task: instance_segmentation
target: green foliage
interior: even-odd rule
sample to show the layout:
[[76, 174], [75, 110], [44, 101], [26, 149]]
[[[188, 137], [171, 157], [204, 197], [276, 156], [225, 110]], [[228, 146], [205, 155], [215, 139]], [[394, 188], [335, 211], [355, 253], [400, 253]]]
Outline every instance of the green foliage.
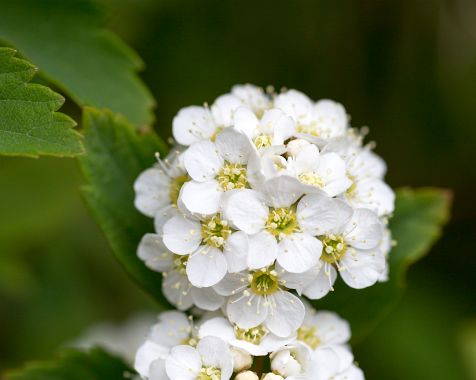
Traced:
[[143, 66], [139, 56], [114, 34], [102, 28], [104, 17], [100, 11], [94, 7], [90, 0], [50, 0], [44, 1], [26, 0], [0, 1], [1, 8], [0, 17], [0, 38], [18, 48], [20, 52], [40, 68], [43, 76], [56, 85], [76, 102], [80, 106], [91, 106], [110, 109], [123, 114], [135, 124], [143, 125], [151, 122], [153, 118], [152, 109], [155, 103], [150, 93], [135, 72]]
[[80, 154], [83, 150], [79, 134], [72, 129], [75, 125], [74, 121], [66, 115], [56, 112], [64, 102], [64, 98], [47, 87], [37, 84], [27, 83], [35, 76], [36, 68], [26, 61], [14, 57], [15, 50], [7, 48], [0, 48], [0, 154], [7, 155], [36, 156], [41, 155], [64, 156], [74, 156]]
[[6, 375], [6, 380], [107, 380], [123, 379], [127, 373], [132, 373], [131, 369], [119, 359], [106, 353], [100, 349], [96, 348], [86, 352], [71, 350], [66, 351], [55, 361], [32, 363], [20, 370], [12, 372]]
[[390, 268], [389, 281], [364, 289], [352, 289], [338, 280], [335, 287], [335, 292], [329, 294], [323, 299], [312, 302], [316, 308], [332, 310], [349, 320], [354, 336], [354, 340], [358, 340], [368, 333], [373, 326], [396, 304], [403, 292], [405, 274], [409, 266], [426, 254], [441, 234], [442, 227], [448, 221], [451, 198], [447, 191], [435, 189], [425, 189], [413, 190], [405, 188], [397, 191], [396, 209], [389, 225], [396, 245], [389, 254], [389, 262]]
[[87, 203], [104, 232], [118, 260], [138, 283], [162, 303], [167, 304], [161, 293], [161, 278], [160, 274], [147, 269], [136, 253], [139, 241], [145, 233], [153, 231], [152, 221], [143, 216], [133, 206], [134, 196], [133, 184], [139, 173], [154, 163], [156, 152], [164, 152], [166, 148], [156, 135], [151, 131], [139, 136], [125, 119], [108, 111], [101, 111], [93, 109], [86, 109], [83, 118], [83, 123], [85, 130], [85, 140], [86, 154], [80, 158], [80, 164], [88, 184], [82, 190]]

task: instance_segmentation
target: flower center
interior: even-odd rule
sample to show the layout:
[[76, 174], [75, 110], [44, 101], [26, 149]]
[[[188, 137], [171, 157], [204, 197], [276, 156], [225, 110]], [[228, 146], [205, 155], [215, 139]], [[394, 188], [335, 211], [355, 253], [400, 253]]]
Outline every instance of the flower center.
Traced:
[[172, 179], [169, 189], [169, 197], [172, 204], [172, 205], [176, 206], [179, 194], [180, 191], [182, 187], [189, 179], [190, 178], [186, 175], [182, 175]]
[[341, 235], [328, 235], [320, 238], [323, 244], [323, 249], [321, 259], [326, 262], [331, 264], [335, 263], [341, 259], [345, 255], [347, 247], [346, 243]]
[[188, 255], [174, 255], [174, 261], [173, 259], [174, 269], [180, 274], [185, 275], [186, 273], [186, 267], [188, 259]]
[[318, 347], [320, 343], [320, 339], [317, 335], [317, 329], [315, 326], [311, 327], [303, 325], [298, 329], [297, 334], [297, 339], [304, 342], [305, 343], [314, 350]]
[[322, 188], [324, 186], [324, 182], [321, 178], [321, 177], [311, 171], [307, 172], [302, 172], [298, 177], [301, 182], [318, 188]]
[[218, 126], [213, 134], [210, 138], [211, 141], [214, 142], [215, 142], [218, 135], [218, 134], [224, 130], [224, 127], [222, 126]]
[[235, 333], [236, 338], [240, 340], [244, 340], [250, 343], [258, 345], [260, 344], [262, 339], [268, 334], [268, 330], [264, 326], [260, 325], [249, 329], [242, 329], [237, 326], [234, 327]]
[[217, 180], [223, 190], [226, 191], [234, 189], [239, 189], [247, 187], [248, 185], [246, 168], [240, 164], [235, 164], [226, 162], [224, 166], [220, 170], [217, 176]]
[[260, 134], [262, 135], [258, 135], [254, 140], [254, 143], [257, 148], [259, 149], [269, 147], [272, 145], [272, 138], [270, 135]]
[[253, 273], [250, 281], [250, 285], [251, 289], [255, 294], [260, 295], [269, 295], [277, 291], [279, 287], [278, 279], [276, 271], [273, 269], [264, 268], [260, 270]]
[[298, 123], [296, 127], [296, 131], [299, 133], [302, 133], [311, 135], [316, 137], [319, 136], [319, 132], [318, 131], [316, 122], [313, 122], [309, 124], [306, 123], [306, 124], [303, 123], [298, 121]]
[[299, 230], [299, 227], [296, 214], [294, 209], [292, 207], [288, 208], [280, 208], [272, 209], [269, 213], [269, 215], [265, 226], [268, 232], [280, 239], [287, 235], [291, 234]]
[[203, 242], [208, 245], [214, 247], [218, 248], [222, 248], [226, 240], [232, 231], [228, 224], [227, 220], [222, 220], [219, 215], [215, 215], [209, 219], [204, 220], [201, 224], [201, 231]]
[[221, 380], [221, 370], [218, 368], [211, 366], [207, 366], [209, 367], [202, 367], [196, 379], [199, 380]]

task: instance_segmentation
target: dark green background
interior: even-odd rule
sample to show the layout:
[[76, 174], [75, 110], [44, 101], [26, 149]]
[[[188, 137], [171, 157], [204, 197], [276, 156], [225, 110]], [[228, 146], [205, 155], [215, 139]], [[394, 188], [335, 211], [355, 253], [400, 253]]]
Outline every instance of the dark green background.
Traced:
[[[157, 100], [157, 129], [163, 137], [169, 136], [173, 115], [183, 106], [209, 102], [235, 84], [249, 82], [264, 86], [298, 88], [313, 98], [329, 97], [342, 102], [352, 116], [353, 126], [370, 126], [370, 139], [377, 141], [377, 152], [385, 158], [389, 167], [387, 179], [392, 186], [438, 186], [452, 189], [455, 197], [451, 221], [443, 237], [428, 256], [410, 270], [407, 293], [398, 308], [364, 341], [355, 348], [356, 357], [370, 379], [396, 380], [430, 378], [434, 380], [471, 379], [470, 370], [476, 361], [476, 201], [476, 22], [476, 4], [470, 0], [436, 1], [410, 0], [392, 1], [250, 1], [102, 0], [109, 13], [109, 26], [138, 51], [147, 66], [142, 76]], [[103, 238], [82, 204], [78, 190], [81, 180], [75, 160], [1, 158], [0, 163], [0, 369], [17, 366], [27, 359], [49, 358], [62, 343], [75, 337], [89, 324], [107, 319], [120, 321], [138, 309], [154, 308], [153, 303], [131, 283], [114, 260]], [[77, 111], [68, 101], [64, 111]]]

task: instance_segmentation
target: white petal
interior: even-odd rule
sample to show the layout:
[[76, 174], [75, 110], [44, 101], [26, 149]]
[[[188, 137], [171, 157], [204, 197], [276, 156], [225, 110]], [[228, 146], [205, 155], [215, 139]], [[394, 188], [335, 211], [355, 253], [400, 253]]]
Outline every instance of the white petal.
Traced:
[[352, 181], [347, 176], [345, 163], [336, 153], [325, 153], [320, 156], [318, 172], [325, 183], [322, 190], [332, 197], [344, 192], [352, 185]]
[[185, 310], [189, 308], [193, 305], [193, 300], [191, 294], [191, 285], [186, 275], [179, 274], [177, 271], [174, 270], [167, 273], [167, 275], [163, 277], [162, 286], [162, 291], [164, 295], [169, 302], [175, 306], [180, 310]]
[[305, 288], [314, 282], [319, 272], [320, 264], [303, 273], [294, 273], [288, 272], [281, 268], [279, 264], [276, 264], [276, 270], [279, 274], [280, 279], [288, 289], [294, 289], [300, 295]]
[[220, 368], [221, 372], [221, 377], [223, 380], [227, 380], [232, 376], [233, 369], [232, 357], [228, 345], [222, 339], [211, 336], [207, 336], [200, 340], [197, 346], [197, 349], [202, 358], [203, 365]]
[[319, 311], [305, 320], [304, 324], [311, 326], [316, 326], [319, 335], [320, 343], [324, 345], [341, 345], [347, 343], [351, 336], [351, 330], [348, 322], [337, 315], [336, 313], [328, 311]]
[[346, 199], [354, 208], [366, 208], [372, 210], [380, 216], [392, 213], [394, 210], [395, 194], [391, 188], [384, 182], [378, 179], [369, 179], [357, 182], [355, 192], [349, 195], [346, 194]]
[[232, 273], [241, 271], [247, 269], [247, 261], [249, 253], [249, 244], [248, 237], [245, 233], [241, 231], [237, 231], [230, 235], [227, 240], [224, 249], [223, 253], [225, 257], [227, 262], [228, 272]]
[[296, 331], [301, 325], [303, 321], [305, 313], [305, 309], [303, 304], [297, 297], [286, 291], [279, 291], [273, 295], [271, 302], [274, 306], [271, 306], [265, 323], [269, 330], [276, 335], [282, 337], [287, 337]]
[[323, 235], [331, 233], [336, 233], [342, 230], [343, 226], [349, 221], [353, 213], [352, 208], [347, 205], [343, 201], [331, 198], [321, 194], [310, 194], [304, 196], [300, 201], [297, 208], [297, 214], [300, 226], [307, 232], [312, 235]]
[[278, 263], [287, 271], [293, 273], [302, 273], [308, 271], [317, 264], [322, 252], [322, 244], [320, 240], [305, 233], [295, 233], [284, 238], [279, 244], [279, 248], [277, 258]]
[[144, 235], [139, 244], [137, 253], [139, 258], [145, 262], [146, 266], [153, 270], [160, 272], [166, 271], [172, 268], [173, 264], [173, 254], [166, 248], [161, 239], [159, 235], [149, 233]]
[[246, 107], [239, 107], [234, 114], [234, 128], [239, 131], [244, 133], [250, 138], [252, 138], [255, 132], [258, 128], [260, 123], [253, 111]]
[[242, 101], [242, 103], [252, 108], [252, 110], [258, 114], [269, 107], [271, 102], [269, 98], [262, 88], [249, 84], [243, 85], [237, 85], [233, 86], [231, 93]]
[[223, 193], [220, 189], [218, 182], [214, 180], [206, 182], [202, 182], [190, 181], [184, 184], [181, 190], [179, 198], [189, 212], [204, 215], [211, 215], [218, 212], [220, 199]]
[[260, 131], [266, 134], [273, 136], [273, 145], [282, 145], [284, 142], [286, 140], [294, 134], [295, 130], [295, 124], [292, 118], [286, 115], [285, 113], [278, 109], [272, 109], [266, 111], [263, 116], [261, 120]]
[[202, 239], [201, 234], [201, 227], [199, 223], [188, 219], [180, 215], [177, 215], [166, 222], [163, 228], [163, 240], [166, 247], [176, 254], [183, 255], [189, 254], [195, 251], [198, 247]]
[[263, 306], [265, 300], [260, 296], [256, 296], [254, 297], [244, 296], [240, 293], [229, 298], [227, 307], [227, 314], [230, 321], [236, 324], [241, 328], [246, 329], [260, 325], [264, 321], [265, 321], [268, 315], [268, 308]]
[[248, 189], [242, 189], [244, 190], [228, 191], [223, 202], [223, 212], [225, 219], [229, 220], [234, 226], [248, 234], [254, 234], [260, 231], [264, 226], [268, 216], [268, 208], [262, 200], [260, 194], [256, 191]]
[[364, 374], [363, 373], [361, 369], [354, 365], [351, 365], [349, 368], [342, 372], [334, 376], [335, 380], [365, 380]]
[[165, 359], [157, 359], [151, 363], [149, 370], [149, 377], [148, 375], [149, 380], [170, 380], [168, 376], [167, 375], [165, 367]]
[[381, 240], [383, 235], [383, 224], [375, 213], [366, 209], [356, 209], [351, 219], [347, 224], [344, 231], [344, 238], [346, 243], [351, 246], [358, 249], [371, 249], [377, 246]]
[[153, 326], [150, 333], [150, 339], [156, 343], [169, 348], [170, 349], [175, 346], [180, 344], [185, 339], [189, 337], [191, 328], [190, 326], [190, 322], [184, 313], [176, 311], [165, 311], [160, 314], [158, 323]]
[[262, 190], [265, 195], [267, 204], [273, 207], [287, 207], [293, 204], [303, 193], [303, 187], [300, 182], [296, 178], [284, 175], [267, 180], [264, 184]]
[[211, 111], [214, 119], [217, 125], [221, 127], [230, 127], [233, 123], [233, 117], [235, 110], [239, 108], [242, 104], [241, 100], [233, 95], [227, 94], [221, 96], [217, 98], [211, 107]]
[[182, 145], [190, 145], [195, 142], [208, 139], [215, 133], [216, 127], [209, 110], [203, 107], [193, 106], [192, 106], [181, 109], [175, 117], [173, 121], [173, 136], [178, 143]]
[[222, 317], [216, 317], [206, 321], [200, 325], [198, 334], [200, 338], [204, 338], [206, 336], [214, 336], [220, 338], [226, 342], [230, 342], [231, 340], [235, 339], [235, 335], [233, 327], [228, 320]]
[[340, 272], [342, 279], [350, 286], [357, 289], [360, 289], [368, 287], [376, 283], [385, 269], [386, 262], [385, 257], [378, 249], [370, 250], [360, 250], [352, 248], [348, 248], [348, 252], [344, 256], [341, 261], [343, 268]]
[[137, 209], [144, 214], [150, 217], [154, 217], [154, 216], [158, 210], [166, 206], [171, 202], [169, 194], [170, 184], [170, 178], [160, 169], [155, 167], [146, 170], [140, 174], [134, 183], [135, 197], [134, 204]]
[[336, 270], [332, 266], [328, 265], [327, 267], [324, 266], [320, 269], [318, 274], [314, 281], [309, 284], [303, 291], [303, 294], [307, 297], [311, 299], [320, 299], [327, 295], [332, 288], [337, 276]]
[[137, 372], [143, 377], [148, 377], [151, 363], [156, 360], [160, 358], [164, 359], [169, 353], [169, 348], [158, 344], [149, 340], [147, 340], [141, 345], [137, 351], [135, 358], [134, 367]]
[[290, 90], [277, 96], [274, 102], [274, 106], [282, 110], [289, 116], [293, 117], [293, 119], [297, 120], [306, 116], [307, 116], [310, 111], [312, 104], [311, 100], [304, 94], [298, 91], [294, 90]]
[[247, 275], [243, 273], [231, 273], [227, 275], [217, 284], [214, 287], [218, 294], [225, 296], [228, 296], [237, 294], [237, 290], [248, 284]]
[[195, 380], [202, 366], [202, 364], [199, 352], [194, 348], [190, 346], [181, 345], [175, 347], [171, 350], [170, 355], [167, 357], [165, 365], [167, 374], [171, 380]]
[[204, 310], [210, 311], [214, 311], [219, 309], [224, 303], [224, 297], [219, 295], [212, 287], [204, 288], [200, 288], [192, 287], [191, 292], [192, 298], [196, 306]]
[[168, 205], [168, 206], [158, 210], [155, 215], [154, 220], [154, 228], [156, 232], [156, 233], [161, 234], [163, 233], [163, 226], [168, 220], [174, 216], [178, 215], [178, 213], [177, 208], [172, 205]]
[[227, 263], [221, 251], [217, 248], [206, 246], [202, 246], [192, 255], [190, 257], [187, 263], [186, 269], [188, 278], [193, 285], [197, 287], [209, 287], [215, 285], [224, 277], [227, 272]]
[[338, 103], [328, 99], [323, 99], [316, 103], [313, 109], [313, 119], [317, 121], [319, 134], [324, 138], [336, 137], [344, 134], [348, 123], [348, 118], [344, 107]]
[[278, 252], [278, 245], [275, 237], [266, 231], [263, 231], [255, 235], [249, 236], [249, 250], [247, 264], [250, 269], [257, 269], [265, 267], [271, 265], [275, 260], [277, 256]]
[[191, 145], [183, 154], [183, 160], [185, 168], [192, 179], [201, 182], [208, 181], [214, 179], [223, 165], [223, 158], [218, 153], [216, 145], [209, 141], [201, 141]]
[[250, 153], [253, 148], [250, 141], [246, 135], [231, 128], [228, 128], [223, 131], [217, 136], [215, 144], [218, 151], [221, 157], [226, 161], [232, 163], [240, 164], [244, 164], [248, 161], [248, 157]]

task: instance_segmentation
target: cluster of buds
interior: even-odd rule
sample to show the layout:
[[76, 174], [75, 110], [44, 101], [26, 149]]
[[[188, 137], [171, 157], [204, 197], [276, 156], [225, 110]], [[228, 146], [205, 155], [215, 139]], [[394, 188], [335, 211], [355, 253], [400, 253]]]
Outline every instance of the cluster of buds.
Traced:
[[[302, 343], [295, 337], [306, 336], [306, 305], [302, 298], [319, 299], [330, 293], [338, 276], [349, 286], [360, 290], [387, 279], [387, 256], [391, 247], [391, 235], [386, 223], [394, 208], [395, 194], [384, 180], [387, 165], [372, 150], [372, 144], [363, 144], [364, 133], [350, 127], [348, 115], [342, 105], [330, 100], [313, 101], [299, 91], [289, 90], [278, 94], [250, 85], [234, 86], [230, 93], [221, 96], [210, 106], [190, 106], [179, 111], [173, 122], [173, 134], [177, 144], [169, 155], [141, 174], [135, 183], [135, 206], [144, 214], [154, 218], [155, 232], [146, 234], [138, 246], [138, 255], [150, 269], [163, 273], [162, 289], [165, 296], [177, 309], [184, 311], [192, 307], [222, 315], [215, 323], [228, 324], [229, 336], [215, 336], [211, 333], [193, 340], [196, 344], [167, 354], [173, 364], [161, 364], [162, 375], [153, 379], [186, 379], [172, 375], [181, 355], [203, 358], [209, 347], [218, 345], [216, 338], [234, 347], [230, 341], [263, 340], [265, 354], [243, 350], [253, 356], [268, 355], [269, 374], [258, 371], [266, 379], [304, 379], [302, 373], [312, 373], [311, 379], [338, 379], [339, 373], [362, 375], [348, 350], [323, 351], [320, 337], [317, 355], [309, 342]], [[233, 365], [215, 362], [196, 364], [193, 379], [255, 379], [258, 374], [236, 365], [242, 362], [256, 363], [253, 358], [247, 360], [230, 350]], [[310, 341], [321, 328], [318, 323], [308, 331]], [[335, 363], [334, 369], [327, 371], [321, 362]], [[202, 324], [200, 330], [207, 330], [208, 321]]]

